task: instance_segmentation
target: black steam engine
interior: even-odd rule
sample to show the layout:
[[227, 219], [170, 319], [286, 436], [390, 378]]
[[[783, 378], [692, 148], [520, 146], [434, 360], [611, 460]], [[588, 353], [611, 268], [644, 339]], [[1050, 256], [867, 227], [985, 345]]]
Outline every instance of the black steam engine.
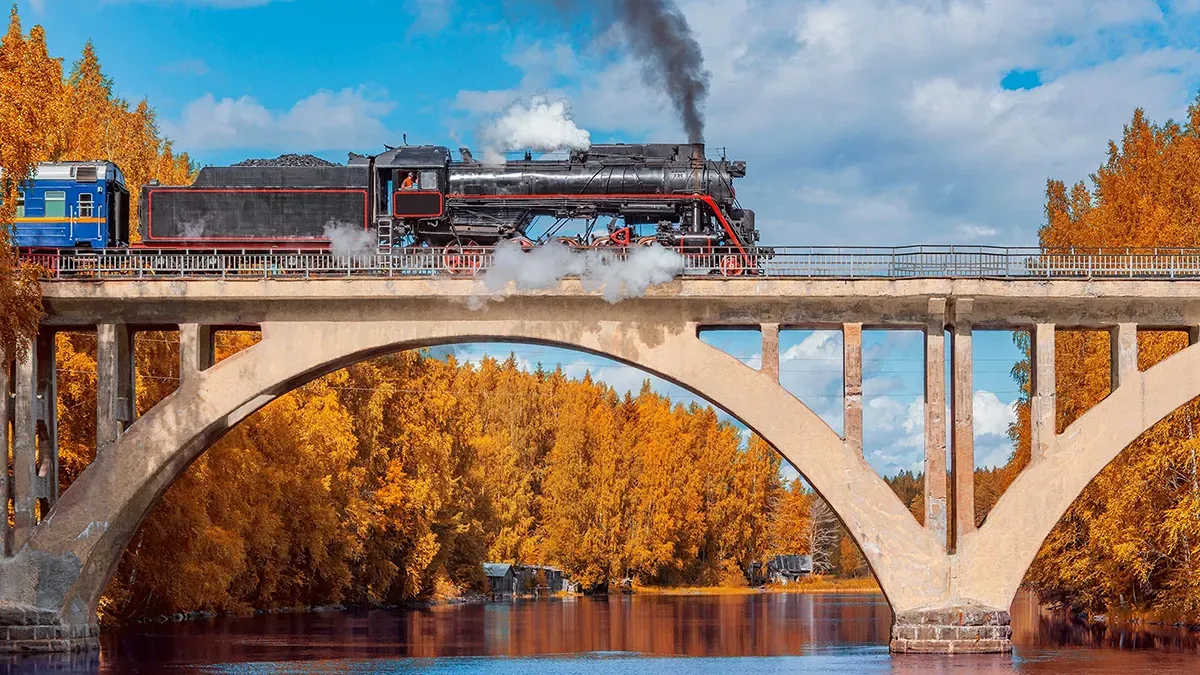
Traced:
[[[457, 161], [445, 146], [398, 147], [372, 157], [351, 154], [347, 166], [246, 166], [202, 168], [194, 185], [185, 187], [150, 185], [142, 191], [140, 230], [143, 246], [158, 248], [221, 248], [260, 249], [328, 246], [335, 230], [350, 228], [368, 233], [360, 236], [382, 251], [408, 246], [453, 247], [485, 246], [512, 239], [528, 246], [556, 238], [575, 246], [633, 246], [654, 243], [692, 252], [726, 252], [747, 257], [757, 238], [753, 212], [738, 207], [732, 181], [745, 175], [745, 162], [705, 158], [703, 144], [595, 145], [561, 159], [525, 159], [495, 165], [475, 160], [465, 148]], [[558, 236], [569, 222], [578, 224], [573, 237]]]

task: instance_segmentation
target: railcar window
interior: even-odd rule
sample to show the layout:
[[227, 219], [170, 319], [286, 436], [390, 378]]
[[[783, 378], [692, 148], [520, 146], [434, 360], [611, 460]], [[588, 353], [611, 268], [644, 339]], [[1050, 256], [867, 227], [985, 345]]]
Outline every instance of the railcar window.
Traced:
[[66, 218], [66, 193], [63, 191], [47, 191], [44, 196], [45, 202], [45, 216], [49, 218], [51, 217]]
[[25, 196], [23, 192], [17, 192], [17, 197], [16, 218], [25, 218]]
[[82, 218], [90, 218], [94, 216], [94, 207], [93, 196], [89, 193], [82, 193], [79, 195], [78, 208], [78, 216]]
[[420, 174], [420, 178], [419, 182], [421, 190], [438, 190], [437, 179], [437, 171], [422, 171]]

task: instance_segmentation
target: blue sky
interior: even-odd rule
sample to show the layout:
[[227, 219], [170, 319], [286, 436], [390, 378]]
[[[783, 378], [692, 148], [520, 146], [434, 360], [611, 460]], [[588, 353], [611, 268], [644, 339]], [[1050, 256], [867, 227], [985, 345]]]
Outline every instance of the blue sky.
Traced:
[[[1019, 245], [1036, 243], [1047, 177], [1079, 180], [1095, 169], [1137, 105], [1155, 119], [1180, 118], [1200, 86], [1200, 0], [679, 0], [706, 57], [712, 88], [706, 105], [708, 146], [749, 162], [749, 174], [738, 186], [739, 199], [757, 212], [764, 244], [897, 245], [927, 243]], [[410, 142], [477, 146], [475, 132], [514, 101], [539, 93], [571, 101], [576, 121], [598, 141], [680, 140], [684, 137], [663, 93], [645, 85], [617, 30], [583, 16], [571, 21], [538, 11], [547, 3], [455, 0], [38, 0], [19, 0], [25, 22], [46, 25], [52, 52], [71, 62], [91, 37], [119, 94], [132, 100], [149, 97], [164, 131], [202, 163], [216, 164], [295, 150], [343, 160], [347, 151], [375, 151], [407, 134]], [[914, 334], [867, 334], [867, 451], [871, 463], [882, 472], [918, 467], [920, 345]], [[1016, 391], [1007, 373], [1016, 357], [1007, 333], [977, 338], [976, 413], [980, 463], [1002, 462], [1008, 451], [1000, 430]], [[803, 334], [784, 344], [783, 378], [788, 387], [840, 429], [840, 351], [837, 335]], [[578, 372], [589, 368], [619, 388], [639, 386], [643, 374], [584, 355], [529, 347], [520, 355], [526, 362], [563, 363]], [[752, 358], [758, 347], [744, 335], [725, 346]], [[466, 358], [510, 347], [463, 347]]]

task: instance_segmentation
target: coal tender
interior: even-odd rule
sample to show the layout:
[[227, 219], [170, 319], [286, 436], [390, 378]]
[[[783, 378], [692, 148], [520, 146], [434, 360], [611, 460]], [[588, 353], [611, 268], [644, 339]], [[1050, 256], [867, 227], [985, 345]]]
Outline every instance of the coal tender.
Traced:
[[241, 166], [203, 168], [193, 186], [175, 187], [152, 184], [142, 191], [140, 230], [144, 246], [158, 248], [234, 248], [248, 250], [327, 247], [332, 229], [363, 227], [382, 250], [405, 246], [460, 247], [491, 245], [510, 238], [530, 246], [555, 237], [557, 226], [572, 220], [583, 223], [582, 233], [563, 240], [577, 246], [628, 246], [655, 243], [687, 250], [747, 253], [757, 239], [753, 212], [737, 206], [733, 180], [745, 176], [745, 162], [705, 158], [703, 144], [607, 144], [552, 159], [530, 157], [495, 165], [479, 162], [464, 148], [457, 160], [442, 146], [397, 147], [375, 156], [351, 155], [346, 167], [298, 156], [248, 162]]

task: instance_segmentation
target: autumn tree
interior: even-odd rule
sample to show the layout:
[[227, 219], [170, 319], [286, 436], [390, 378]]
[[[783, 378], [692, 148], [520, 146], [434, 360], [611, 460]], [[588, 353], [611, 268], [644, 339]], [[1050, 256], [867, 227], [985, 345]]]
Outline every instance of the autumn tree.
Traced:
[[818, 497], [805, 488], [802, 480], [798, 477], [793, 479], [779, 497], [776, 510], [773, 511], [770, 524], [769, 549], [772, 555], [808, 554], [810, 550], [810, 502]]
[[15, 222], [18, 194], [22, 186], [32, 175], [37, 163], [47, 156], [51, 140], [50, 131], [59, 115], [61, 80], [61, 64], [48, 56], [43, 28], [35, 26], [26, 38], [23, 32], [15, 4], [11, 12], [8, 31], [0, 42], [0, 314], [0, 357], [6, 359], [23, 354], [30, 341], [36, 334], [42, 313], [40, 290], [37, 281], [37, 269], [19, 262], [11, 246], [11, 228]]
[[[1145, 433], [1100, 473], [1075, 501], [1044, 543], [1025, 580], [1046, 599], [1100, 612], [1116, 607], [1170, 612], [1194, 618], [1200, 615], [1200, 483], [1198, 472], [1196, 427], [1200, 420], [1200, 405], [1193, 400]], [[1050, 180], [1047, 186], [1046, 223], [1040, 232], [1042, 245], [1056, 247], [1197, 247], [1200, 238], [1200, 98], [1196, 98], [1183, 123], [1154, 124], [1138, 109], [1118, 142], [1110, 142], [1107, 161], [1091, 177], [1091, 185]], [[1095, 332], [1059, 331], [1056, 338], [1057, 425], [1059, 432], [1109, 393], [1109, 335]], [[1138, 335], [1139, 367], [1146, 368], [1187, 345], [1184, 333], [1143, 331]], [[1006, 470], [1008, 482], [1029, 462], [1028, 423], [1012, 428], [1017, 451]], [[1018, 422], [1029, 419], [1028, 361], [1014, 369], [1014, 377], [1025, 393], [1018, 407]], [[1028, 350], [1028, 338], [1018, 344]]]

